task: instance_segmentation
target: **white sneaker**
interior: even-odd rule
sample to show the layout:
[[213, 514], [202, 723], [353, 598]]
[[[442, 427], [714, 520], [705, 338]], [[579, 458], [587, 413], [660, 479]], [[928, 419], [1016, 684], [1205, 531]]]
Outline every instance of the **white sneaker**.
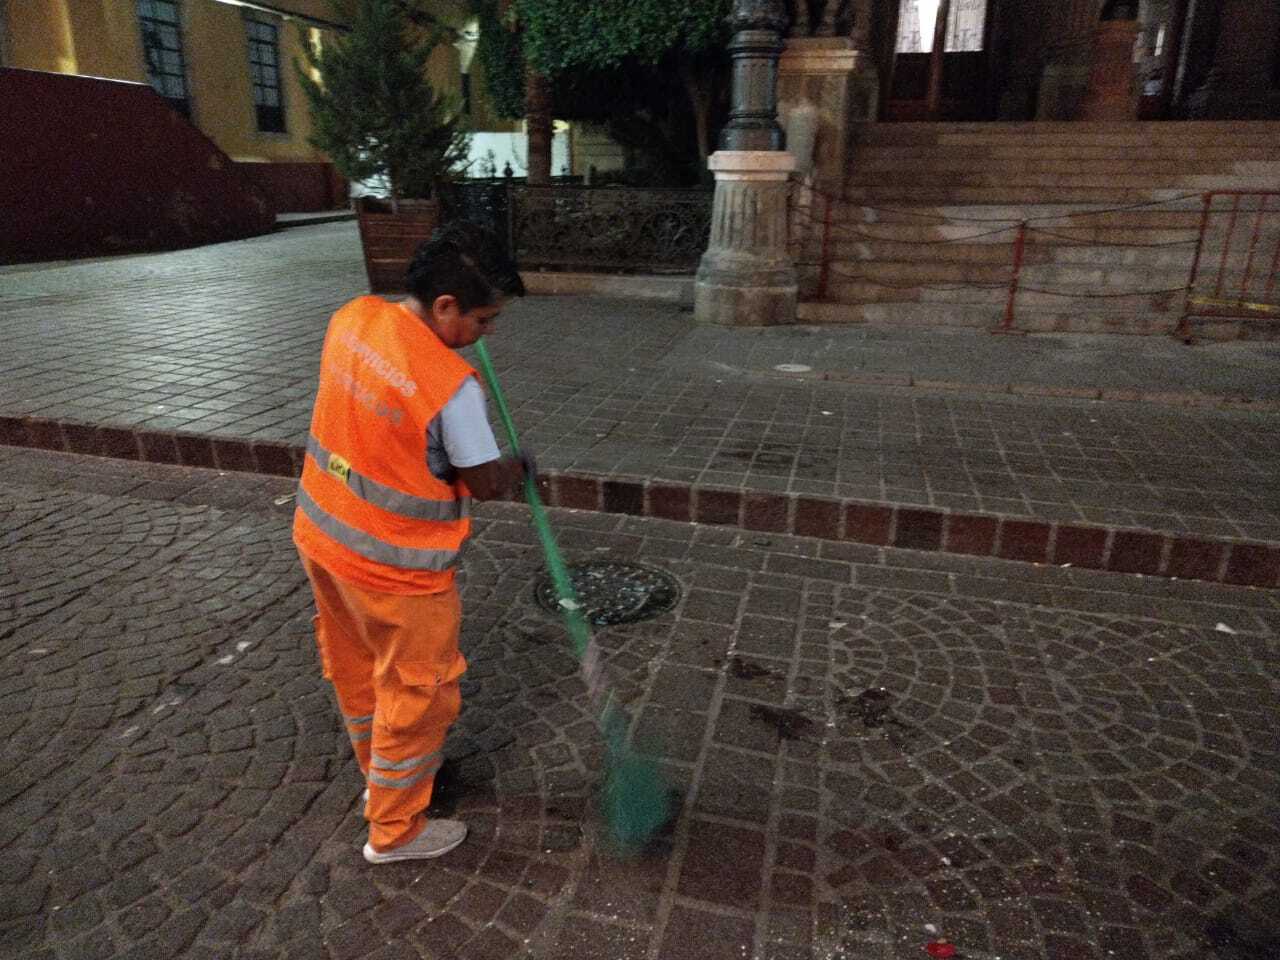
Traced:
[[408, 843], [384, 852], [378, 852], [367, 842], [362, 849], [365, 860], [374, 864], [417, 859], [432, 859], [446, 854], [461, 844], [467, 835], [468, 829], [464, 822], [450, 819], [432, 819], [417, 837]]
[[369, 789], [366, 787], [361, 796], [362, 802], [367, 803], [369, 799]]

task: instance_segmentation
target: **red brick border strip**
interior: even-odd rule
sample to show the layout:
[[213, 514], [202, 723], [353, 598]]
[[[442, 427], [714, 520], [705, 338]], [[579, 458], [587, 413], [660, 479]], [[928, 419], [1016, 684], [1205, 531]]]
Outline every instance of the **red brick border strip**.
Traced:
[[[813, 496], [697, 486], [666, 481], [547, 472], [539, 485], [548, 504], [553, 506], [740, 527], [751, 530], [930, 551], [1267, 588], [1280, 588], [1280, 543], [1227, 540], [984, 514], [962, 514], [923, 506], [836, 500]], [[306, 453], [301, 444], [104, 427], [39, 418], [0, 416], [0, 444], [169, 464], [297, 477]]]

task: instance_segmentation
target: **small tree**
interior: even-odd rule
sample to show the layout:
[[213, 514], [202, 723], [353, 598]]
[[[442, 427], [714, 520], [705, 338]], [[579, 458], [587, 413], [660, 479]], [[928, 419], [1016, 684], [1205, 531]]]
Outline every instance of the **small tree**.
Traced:
[[434, 187], [467, 158], [469, 136], [462, 124], [459, 99], [435, 92], [427, 78], [427, 61], [444, 36], [438, 30], [416, 37], [404, 0], [353, 0], [351, 12], [335, 2], [335, 9], [350, 23], [351, 31], [316, 50], [305, 44], [307, 64], [321, 76], [318, 83], [301, 64], [294, 64], [311, 108], [313, 131], [310, 142], [329, 156], [339, 171], [350, 180], [385, 177], [393, 210], [398, 210], [400, 199], [431, 197]]
[[523, 50], [530, 63], [553, 77], [571, 71], [616, 69], [629, 63], [646, 64], [679, 75], [693, 114], [700, 158], [704, 165], [711, 150], [710, 121], [717, 81], [723, 71], [731, 0], [627, 0], [623, 2], [601, 2], [597, 0], [513, 0], [523, 29]]

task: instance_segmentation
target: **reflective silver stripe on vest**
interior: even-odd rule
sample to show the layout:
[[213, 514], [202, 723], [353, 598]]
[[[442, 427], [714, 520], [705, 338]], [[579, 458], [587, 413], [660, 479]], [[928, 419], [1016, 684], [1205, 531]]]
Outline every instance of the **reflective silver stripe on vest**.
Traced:
[[[471, 497], [462, 497], [445, 500], [434, 500], [405, 493], [383, 484], [350, 469], [346, 475], [346, 485], [356, 496], [385, 510], [414, 519], [445, 521], [455, 521], [470, 516]], [[307, 441], [307, 451], [322, 471], [328, 472], [332, 453], [321, 445], [312, 434]]]
[[372, 730], [362, 732], [348, 731], [349, 739], [354, 743], [370, 740], [372, 736]]
[[402, 771], [411, 769], [420, 765], [425, 762], [437, 759], [441, 756], [438, 751], [433, 753], [400, 761], [391, 761], [375, 753], [371, 757], [371, 765], [380, 769], [388, 771]]
[[370, 715], [351, 717], [346, 717], [346, 722], [352, 726], [362, 726], [372, 722], [374, 718], [372, 714]]
[[320, 507], [303, 487], [299, 486], [297, 493], [297, 505], [306, 517], [330, 538], [365, 558], [384, 565], [413, 570], [446, 571], [454, 565], [458, 555], [456, 550], [414, 548], [397, 546], [380, 540], [343, 522]]

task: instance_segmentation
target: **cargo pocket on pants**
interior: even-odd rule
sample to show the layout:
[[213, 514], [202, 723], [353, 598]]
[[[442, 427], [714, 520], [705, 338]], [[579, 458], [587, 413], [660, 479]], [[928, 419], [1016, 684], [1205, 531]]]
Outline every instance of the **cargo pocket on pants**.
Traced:
[[392, 665], [400, 684], [393, 690], [385, 720], [388, 727], [393, 730], [405, 730], [417, 727], [425, 721], [437, 694], [438, 688], [454, 682], [466, 671], [466, 661], [459, 652], [452, 660], [443, 663], [436, 661], [403, 661]]

